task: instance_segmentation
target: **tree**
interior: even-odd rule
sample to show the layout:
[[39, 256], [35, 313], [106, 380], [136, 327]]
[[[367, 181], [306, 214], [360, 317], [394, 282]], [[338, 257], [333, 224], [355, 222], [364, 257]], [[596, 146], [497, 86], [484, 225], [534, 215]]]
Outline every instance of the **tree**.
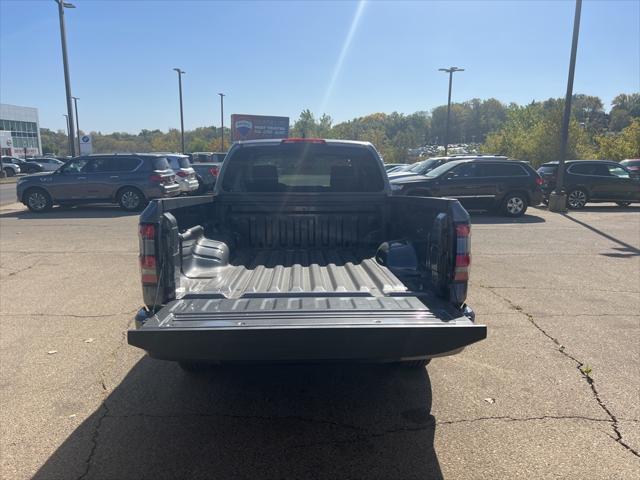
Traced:
[[598, 136], [596, 139], [599, 149], [598, 156], [603, 159], [618, 160], [633, 158], [640, 158], [640, 118], [636, 118], [631, 121], [630, 125], [625, 128], [619, 134], [604, 135]]
[[610, 114], [609, 129], [614, 132], [620, 131], [631, 124], [633, 118], [640, 118], [640, 93], [634, 93], [632, 94], [620, 94], [615, 97], [612, 102], [612, 107]]

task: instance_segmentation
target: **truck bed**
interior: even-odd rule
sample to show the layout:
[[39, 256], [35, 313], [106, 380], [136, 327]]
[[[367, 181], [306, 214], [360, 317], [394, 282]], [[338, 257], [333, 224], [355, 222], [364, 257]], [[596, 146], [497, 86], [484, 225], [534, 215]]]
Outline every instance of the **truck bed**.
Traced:
[[313, 293], [366, 293], [375, 297], [407, 291], [406, 285], [388, 269], [377, 262], [374, 257], [375, 251], [357, 248], [353, 249], [272, 250], [264, 249], [260, 250], [246, 249], [238, 251], [229, 265], [210, 268], [195, 268], [185, 274], [185, 293], [221, 294], [227, 298], [240, 298], [247, 294], [266, 293], [286, 294]]

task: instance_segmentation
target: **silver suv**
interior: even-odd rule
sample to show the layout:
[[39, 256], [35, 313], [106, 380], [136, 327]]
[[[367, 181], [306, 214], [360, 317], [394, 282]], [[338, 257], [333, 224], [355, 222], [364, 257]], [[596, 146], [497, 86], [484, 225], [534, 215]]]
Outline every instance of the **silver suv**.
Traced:
[[31, 211], [42, 212], [50, 209], [54, 204], [69, 205], [88, 203], [116, 203], [129, 212], [139, 210], [151, 199], [176, 196], [181, 192], [180, 185], [176, 182], [174, 173], [166, 156], [147, 154], [107, 154], [77, 157], [68, 161], [55, 172], [44, 172], [19, 179], [17, 185], [17, 200], [27, 206]]

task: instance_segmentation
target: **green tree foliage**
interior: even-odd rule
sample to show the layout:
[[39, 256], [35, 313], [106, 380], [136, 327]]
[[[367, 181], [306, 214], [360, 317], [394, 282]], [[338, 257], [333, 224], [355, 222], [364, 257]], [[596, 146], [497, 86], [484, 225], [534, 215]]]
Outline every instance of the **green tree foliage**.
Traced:
[[[558, 158], [560, 146], [560, 128], [564, 100], [553, 98], [523, 106], [514, 104], [506, 105], [493, 98], [482, 100], [476, 98], [451, 105], [449, 144], [484, 142], [483, 151], [531, 161], [535, 165]], [[336, 124], [330, 116], [324, 113], [317, 119], [309, 109], [303, 110], [290, 128], [290, 136], [347, 139], [371, 141], [387, 162], [405, 162], [409, 160], [407, 150], [430, 144], [443, 144], [447, 110], [446, 105], [437, 107], [430, 112], [421, 111], [408, 115], [397, 113], [375, 113]], [[605, 112], [603, 103], [598, 97], [581, 94], [573, 96], [568, 155], [573, 158], [612, 158], [639, 157], [637, 150], [638, 120], [640, 116], [640, 93], [619, 94], [613, 101], [610, 113]], [[118, 132], [107, 134], [91, 131], [95, 153], [123, 152], [180, 151], [180, 131], [172, 128], [167, 132], [145, 129], [136, 134]], [[231, 129], [225, 128], [223, 146], [219, 127], [208, 126], [184, 132], [186, 151], [227, 151], [231, 142]], [[65, 155], [68, 151], [68, 141], [65, 131], [53, 131], [43, 128], [41, 134], [44, 152]]]
[[598, 154], [600, 158], [614, 160], [618, 160], [634, 158], [640, 158], [640, 118], [634, 118], [629, 125], [622, 130], [622, 132], [616, 134], [602, 135], [595, 138], [599, 148]]
[[618, 132], [631, 124], [633, 118], [640, 118], [640, 93], [635, 93], [631, 94], [620, 94], [613, 99], [612, 104], [612, 108], [610, 114], [609, 125], [609, 129], [614, 132]]

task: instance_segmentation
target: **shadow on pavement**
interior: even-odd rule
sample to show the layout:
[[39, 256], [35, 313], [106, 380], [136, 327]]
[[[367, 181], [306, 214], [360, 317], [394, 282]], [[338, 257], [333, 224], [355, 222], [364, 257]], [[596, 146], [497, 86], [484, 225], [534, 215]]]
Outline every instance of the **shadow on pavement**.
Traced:
[[485, 212], [470, 212], [472, 225], [475, 224], [521, 224], [544, 223], [545, 219], [536, 215], [526, 214], [521, 217], [514, 218], [502, 216]]
[[67, 207], [55, 207], [46, 212], [40, 213], [36, 213], [30, 212], [25, 206], [24, 210], [4, 212], [0, 214], [0, 218], [12, 218], [36, 220], [84, 218], [112, 218], [139, 215], [142, 212], [128, 212], [117, 206], [111, 205], [96, 205], [86, 206]]
[[561, 214], [566, 218], [572, 221], [613, 242], [621, 246], [612, 248], [618, 251], [613, 253], [603, 253], [602, 255], [617, 258], [622, 258], [640, 255], [640, 249], [637, 248], [585, 222], [566, 214]]
[[622, 213], [635, 212], [640, 212], [640, 206], [636, 206], [632, 205], [631, 206], [623, 207], [613, 204], [590, 204], [579, 210], [572, 210], [572, 213], [585, 212], [618, 212]]
[[430, 415], [431, 385], [426, 370], [386, 365], [315, 365], [224, 367], [196, 377], [184, 373], [174, 364], [144, 357], [130, 372], [99, 409], [83, 422], [52, 455], [34, 476], [36, 480], [71, 478], [102, 479], [129, 479], [294, 478], [441, 479], [442, 475], [434, 447], [435, 419]]

